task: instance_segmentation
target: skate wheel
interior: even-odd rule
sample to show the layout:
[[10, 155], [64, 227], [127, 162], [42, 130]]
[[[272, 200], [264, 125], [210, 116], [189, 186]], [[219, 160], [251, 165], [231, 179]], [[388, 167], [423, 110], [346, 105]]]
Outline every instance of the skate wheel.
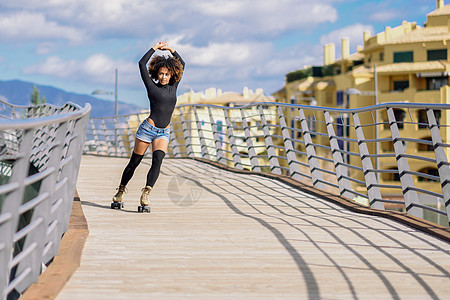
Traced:
[[124, 207], [124, 203], [122, 202], [114, 202], [112, 203], [111, 204], [111, 209], [120, 209]]

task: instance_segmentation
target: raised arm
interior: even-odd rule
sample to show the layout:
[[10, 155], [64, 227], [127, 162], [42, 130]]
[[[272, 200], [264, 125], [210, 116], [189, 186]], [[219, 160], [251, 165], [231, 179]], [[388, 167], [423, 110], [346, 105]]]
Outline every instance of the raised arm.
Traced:
[[145, 54], [144, 55], [138, 63], [141, 76], [142, 79], [147, 89], [152, 85], [154, 85], [154, 83], [151, 78], [147, 69], [147, 63], [155, 51], [155, 49], [154, 48], [150, 48], [150, 50]]

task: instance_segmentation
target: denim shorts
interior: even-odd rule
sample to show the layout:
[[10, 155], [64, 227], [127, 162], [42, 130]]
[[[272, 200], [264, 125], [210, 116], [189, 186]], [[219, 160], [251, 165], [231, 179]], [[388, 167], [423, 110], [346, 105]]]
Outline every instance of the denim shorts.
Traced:
[[148, 143], [152, 143], [154, 139], [165, 139], [169, 141], [170, 132], [170, 128], [159, 128], [152, 125], [145, 119], [140, 125], [136, 133], [136, 138], [140, 140]]

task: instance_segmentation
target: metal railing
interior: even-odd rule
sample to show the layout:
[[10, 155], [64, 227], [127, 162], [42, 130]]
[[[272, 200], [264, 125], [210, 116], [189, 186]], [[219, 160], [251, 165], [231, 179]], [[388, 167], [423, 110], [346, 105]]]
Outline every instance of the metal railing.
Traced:
[[[312, 185], [316, 188], [329, 191], [378, 209], [395, 209], [448, 226], [450, 214], [450, 173], [448, 157], [450, 130], [447, 117], [450, 111], [450, 105], [440, 104], [389, 103], [357, 109], [343, 109], [276, 103], [256, 103], [238, 107], [222, 107], [211, 105], [189, 104], [176, 107], [171, 124], [171, 141], [168, 152], [171, 157], [201, 157], [241, 169], [287, 175], [295, 179]], [[128, 157], [134, 145], [134, 135], [139, 124], [148, 114], [91, 119], [87, 134], [85, 153]], [[116, 144], [115, 136], [119, 137]]]
[[61, 239], [68, 227], [82, 151], [89, 114], [91, 108], [89, 104], [82, 108], [75, 104], [69, 103], [61, 107], [46, 104], [35, 106], [17, 106], [0, 101], [0, 269], [0, 289], [3, 299], [15, 299], [35, 282], [43, 270], [58, 252]]

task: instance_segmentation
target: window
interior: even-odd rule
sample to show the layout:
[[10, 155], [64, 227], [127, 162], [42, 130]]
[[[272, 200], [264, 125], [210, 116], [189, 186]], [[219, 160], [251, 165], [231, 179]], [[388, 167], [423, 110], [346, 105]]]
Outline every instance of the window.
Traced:
[[218, 120], [216, 126], [217, 124], [217, 130], [218, 132], [222, 132], [223, 128], [223, 122], [220, 120]]
[[427, 59], [428, 61], [443, 60], [447, 60], [447, 49], [439, 49], [435, 50], [428, 50], [427, 53]]
[[379, 56], [379, 60], [382, 61], [384, 61], [384, 52], [380, 52]]
[[403, 52], [394, 52], [394, 63], [410, 62], [414, 62], [413, 51], [407, 51]]
[[[418, 128], [421, 129], [428, 128], [428, 119], [426, 110], [423, 109], [418, 111]], [[439, 125], [440, 124], [441, 112], [440, 110], [433, 110], [437, 124]]]
[[342, 91], [337, 91], [336, 96], [336, 105], [339, 106], [344, 104], [344, 92]]
[[[418, 143], [417, 146], [417, 150], [420, 151], [434, 151], [433, 146], [433, 145], [421, 143]], [[431, 137], [425, 137], [427, 138], [422, 138], [422, 140], [431, 141], [432, 141]]]
[[395, 171], [397, 172], [383, 173], [382, 175], [382, 179], [385, 181], [400, 181], [400, 177], [397, 168], [390, 168], [386, 170]]
[[403, 125], [404, 119], [406, 114], [404, 110], [400, 109], [394, 109], [394, 115], [397, 122], [398, 129], [403, 129], [404, 127], [404, 123]]
[[[339, 118], [336, 119], [337, 123], [336, 128], [336, 135], [340, 137], [342, 137], [344, 136], [344, 132], [343, 119], [339, 117]], [[344, 141], [339, 139], [338, 140], [338, 145], [341, 150], [345, 149], [344, 148]]]
[[[418, 171], [421, 173], [422, 173], [430, 175], [439, 177], [439, 174], [438, 169], [434, 168], [425, 168]], [[418, 177], [418, 181], [421, 182], [430, 181], [437, 182], [431, 178], [425, 177], [423, 177], [419, 175]]]
[[400, 80], [398, 81], [393, 81], [393, 90], [396, 91], [402, 91], [407, 88], [409, 87], [409, 81], [407, 80]]
[[427, 79], [426, 77], [427, 85], [427, 90], [438, 90], [443, 86], [448, 85], [448, 77], [428, 77]]

